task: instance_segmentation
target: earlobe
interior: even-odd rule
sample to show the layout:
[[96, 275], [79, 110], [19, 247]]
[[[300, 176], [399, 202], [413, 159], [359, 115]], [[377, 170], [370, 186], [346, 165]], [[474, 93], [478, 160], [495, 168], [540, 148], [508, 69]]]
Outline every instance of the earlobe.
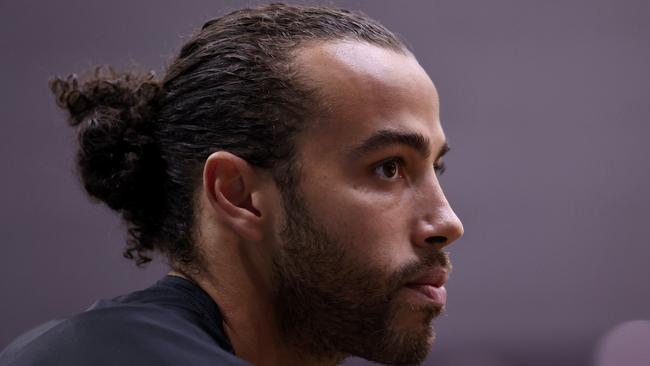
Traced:
[[226, 223], [241, 236], [249, 240], [261, 240], [261, 212], [253, 206], [252, 194], [254, 193], [256, 176], [254, 171], [246, 161], [233, 154], [223, 151], [212, 153], [205, 162], [203, 176], [203, 188], [212, 209], [222, 221]]

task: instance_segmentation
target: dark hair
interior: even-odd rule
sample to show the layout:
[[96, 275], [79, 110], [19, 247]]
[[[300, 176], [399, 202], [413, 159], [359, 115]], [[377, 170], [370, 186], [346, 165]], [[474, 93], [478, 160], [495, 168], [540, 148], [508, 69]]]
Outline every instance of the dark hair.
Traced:
[[99, 67], [84, 77], [53, 78], [49, 84], [59, 106], [67, 110], [70, 124], [78, 127], [79, 147], [77, 161], [82, 182], [89, 195], [104, 202], [122, 215], [128, 229], [127, 246], [123, 254], [141, 265], [151, 260], [147, 253], [158, 249], [169, 258], [174, 267], [196, 264], [197, 252], [193, 234], [195, 200], [193, 195], [200, 184], [202, 168], [206, 158], [215, 151], [225, 150], [237, 155], [256, 167], [269, 168], [282, 190], [292, 185], [293, 137], [317, 109], [317, 90], [310, 90], [293, 64], [292, 56], [299, 47], [310, 41], [356, 40], [403, 52], [407, 49], [400, 39], [377, 22], [359, 13], [329, 7], [273, 4], [262, 7], [242, 9], [209, 21], [182, 48], [179, 55], [170, 65], [162, 81], [157, 81], [152, 73], [120, 73], [109, 67]]

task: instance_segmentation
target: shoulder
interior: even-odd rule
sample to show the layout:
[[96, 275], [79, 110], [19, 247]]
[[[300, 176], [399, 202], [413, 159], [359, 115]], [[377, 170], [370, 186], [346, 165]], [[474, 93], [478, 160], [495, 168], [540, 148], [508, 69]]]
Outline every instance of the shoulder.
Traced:
[[149, 304], [121, 304], [114, 306], [108, 302], [103, 302], [87, 311], [68, 318], [52, 321], [33, 329], [17, 339], [0, 354], [0, 366], [42, 365], [114, 365], [118, 364], [165, 365], [190, 364], [195, 365], [247, 365], [234, 356], [220, 348], [209, 335], [199, 327], [165, 308]]

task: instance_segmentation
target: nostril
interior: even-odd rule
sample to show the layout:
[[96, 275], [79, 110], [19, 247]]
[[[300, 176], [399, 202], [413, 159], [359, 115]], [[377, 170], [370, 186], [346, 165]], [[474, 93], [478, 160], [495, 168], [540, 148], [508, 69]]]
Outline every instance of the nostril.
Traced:
[[429, 244], [443, 244], [448, 241], [447, 237], [441, 236], [431, 236], [425, 239], [425, 241]]

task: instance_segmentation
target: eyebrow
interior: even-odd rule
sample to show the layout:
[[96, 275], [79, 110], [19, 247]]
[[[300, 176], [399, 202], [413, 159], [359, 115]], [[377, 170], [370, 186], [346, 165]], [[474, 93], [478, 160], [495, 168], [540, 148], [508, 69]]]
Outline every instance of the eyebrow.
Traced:
[[[361, 156], [381, 149], [393, 145], [405, 145], [417, 151], [423, 158], [427, 158], [431, 155], [430, 140], [429, 138], [419, 133], [406, 132], [395, 130], [378, 130], [360, 144], [351, 149], [352, 155]], [[436, 157], [436, 161], [444, 155], [450, 150], [449, 144], [445, 140]]]

